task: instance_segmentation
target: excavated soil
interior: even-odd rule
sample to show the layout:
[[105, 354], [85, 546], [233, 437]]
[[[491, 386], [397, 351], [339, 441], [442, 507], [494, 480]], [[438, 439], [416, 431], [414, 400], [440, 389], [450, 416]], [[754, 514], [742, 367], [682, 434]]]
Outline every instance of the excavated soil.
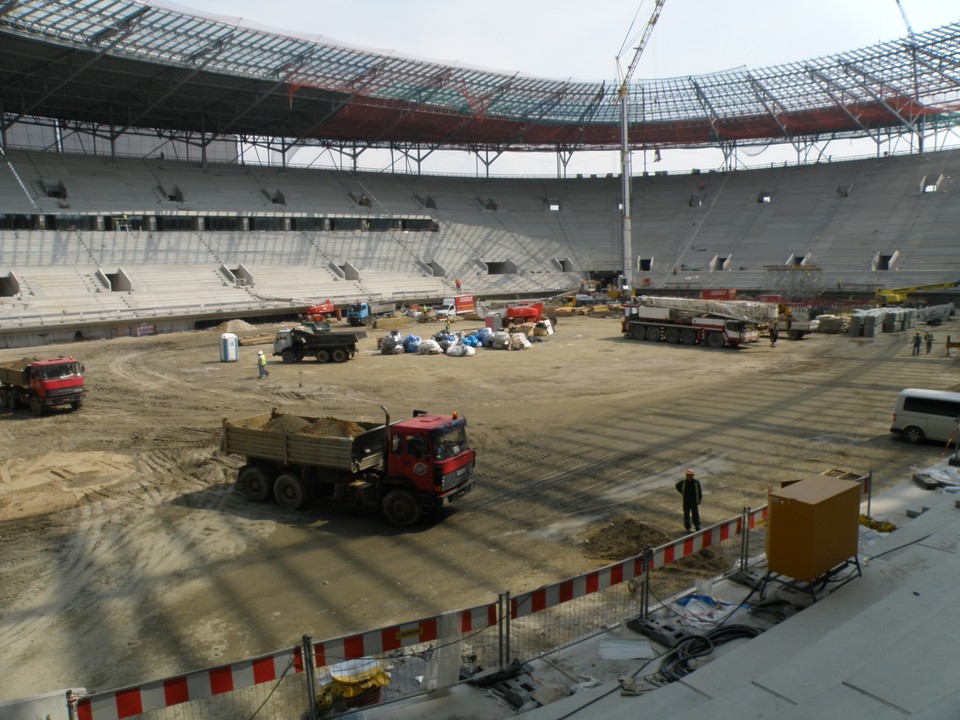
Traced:
[[[829, 334], [729, 351], [622, 339], [616, 317], [561, 316], [554, 334], [520, 352], [481, 349], [474, 357], [384, 355], [376, 350], [386, 328], [369, 329], [356, 358], [341, 364], [271, 362], [270, 377], [257, 380], [256, 350], [269, 350], [278, 325], [252, 326], [235, 320], [208, 331], [1, 351], [0, 361], [74, 354], [86, 367], [89, 396], [82, 410], [35, 417], [22, 410], [0, 412], [0, 542], [0, 640], [5, 658], [0, 702], [67, 687], [107, 690], [252, 656], [297, 644], [305, 633], [320, 640], [490, 602], [505, 590], [516, 594], [590, 570], [684, 534], [675, 481], [691, 466], [703, 485], [702, 523], [719, 522], [765, 502], [767, 486], [834, 468], [874, 474], [874, 492], [908, 480], [912, 468], [940, 460], [940, 445], [910, 446], [891, 437], [888, 424], [897, 392], [906, 386], [945, 388], [958, 385], [957, 362], [942, 349], [946, 336], [960, 334], [957, 322], [935, 329], [937, 343], [932, 354], [911, 357], [908, 332], [861, 339]], [[471, 443], [477, 449], [477, 489], [436, 517], [409, 529], [392, 528], [374, 514], [322, 503], [295, 513], [244, 500], [233, 484], [242, 459], [219, 451], [222, 421], [279, 412], [324, 420], [323, 432], [349, 436], [384, 420], [383, 405], [395, 420], [419, 410], [466, 415]], [[721, 561], [713, 549], [685, 561], [694, 577], [715, 573]], [[219, 335], [227, 329], [240, 337], [239, 362], [219, 361]], [[400, 330], [428, 338], [443, 324], [411, 323]], [[458, 321], [453, 328], [480, 327], [480, 322]]]

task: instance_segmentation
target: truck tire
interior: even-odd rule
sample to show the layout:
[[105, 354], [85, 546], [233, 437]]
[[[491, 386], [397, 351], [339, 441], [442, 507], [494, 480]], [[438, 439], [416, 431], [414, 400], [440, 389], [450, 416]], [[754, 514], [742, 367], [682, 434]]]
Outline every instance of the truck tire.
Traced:
[[304, 504], [306, 499], [306, 495], [301, 478], [288, 473], [284, 473], [277, 478], [274, 484], [274, 497], [278, 505], [283, 508], [289, 510], [299, 510]]
[[725, 341], [724, 337], [721, 333], [717, 332], [710, 332], [707, 337], [707, 344], [712, 348], [720, 348], [725, 345]]
[[319, 363], [326, 363], [330, 361], [330, 352], [325, 349], [318, 349], [315, 355], [316, 361]]
[[341, 363], [345, 362], [349, 359], [349, 355], [345, 349], [337, 348], [332, 351], [331, 356], [332, 361], [336, 363]]
[[903, 430], [903, 438], [908, 442], [914, 444], [919, 444], [924, 442], [925, 438], [925, 434], [921, 428], [914, 426], [909, 426]]
[[643, 340], [645, 337], [644, 330], [643, 326], [635, 324], [630, 325], [628, 333], [631, 338], [638, 340]]
[[83, 405], [83, 401], [81, 400], [77, 400], [70, 403], [71, 408], [75, 411], [80, 409]]
[[788, 333], [788, 338], [791, 340], [799, 340], [803, 338], [804, 334], [802, 331], [794, 330], [790, 330]]
[[680, 339], [680, 330], [677, 328], [671, 328], [666, 328], [665, 335], [665, 341], [668, 343], [675, 344], [679, 343]]
[[17, 395], [14, 389], [11, 388], [7, 391], [6, 396], [6, 402], [7, 406], [11, 411], [16, 410], [18, 406], [18, 402]]
[[298, 358], [296, 354], [291, 350], [284, 350], [281, 355], [282, 362], [286, 364], [290, 364], [296, 362]]
[[680, 340], [683, 345], [694, 345], [696, 342], [696, 331], [689, 329], [683, 329], [680, 334]]
[[29, 405], [31, 413], [36, 416], [40, 416], [43, 412], [43, 405], [38, 396], [30, 396], [30, 401]]
[[268, 472], [263, 468], [256, 466], [244, 466], [238, 473], [238, 485], [242, 495], [249, 502], [264, 502], [268, 500], [271, 494], [271, 478]]
[[660, 337], [660, 326], [648, 326], [645, 332], [645, 336], [648, 341], [659, 341]]
[[385, 517], [390, 523], [396, 526], [408, 526], [417, 522], [421, 515], [421, 509], [419, 504], [409, 491], [402, 489], [394, 489], [387, 493], [382, 502], [382, 510]]

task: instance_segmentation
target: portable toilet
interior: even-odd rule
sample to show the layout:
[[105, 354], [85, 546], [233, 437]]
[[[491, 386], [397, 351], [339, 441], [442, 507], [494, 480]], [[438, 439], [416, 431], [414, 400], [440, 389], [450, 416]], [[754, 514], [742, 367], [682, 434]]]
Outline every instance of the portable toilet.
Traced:
[[230, 333], [225, 333], [220, 336], [220, 362], [236, 362], [239, 358], [239, 341], [237, 335]]

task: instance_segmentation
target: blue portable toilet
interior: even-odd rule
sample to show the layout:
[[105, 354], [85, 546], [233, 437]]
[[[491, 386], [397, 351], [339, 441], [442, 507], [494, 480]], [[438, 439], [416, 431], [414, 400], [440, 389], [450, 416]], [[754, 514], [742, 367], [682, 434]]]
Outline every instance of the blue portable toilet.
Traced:
[[237, 335], [230, 333], [225, 333], [220, 336], [220, 362], [236, 362], [239, 358], [239, 341]]

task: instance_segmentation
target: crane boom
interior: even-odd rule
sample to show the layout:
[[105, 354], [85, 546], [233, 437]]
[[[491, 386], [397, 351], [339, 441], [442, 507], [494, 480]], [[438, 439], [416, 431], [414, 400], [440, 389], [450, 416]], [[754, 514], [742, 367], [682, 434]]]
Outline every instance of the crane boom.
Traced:
[[618, 290], [629, 292], [633, 286], [631, 192], [632, 175], [630, 157], [628, 108], [629, 83], [660, 15], [666, 0], [656, 0], [654, 8], [635, 49], [634, 55], [623, 77], [617, 96], [621, 107], [621, 169], [622, 191], [622, 275]]
[[914, 38], [914, 32], [909, 21], [905, 11], [900, 0], [896, 0], [896, 2], [904, 23], [909, 37], [912, 39]]

